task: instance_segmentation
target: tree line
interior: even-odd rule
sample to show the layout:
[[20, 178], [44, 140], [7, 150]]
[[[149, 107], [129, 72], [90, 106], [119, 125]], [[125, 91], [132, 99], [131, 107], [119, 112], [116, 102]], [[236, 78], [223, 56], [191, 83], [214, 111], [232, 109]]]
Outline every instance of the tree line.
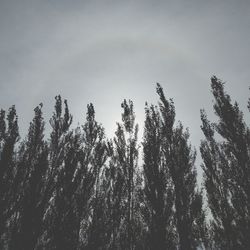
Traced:
[[[97, 250], [105, 249], [116, 250], [149, 250], [178, 249], [182, 250], [205, 249], [245, 250], [250, 248], [250, 130], [245, 121], [237, 102], [233, 102], [225, 90], [225, 84], [213, 75], [211, 79], [211, 88], [214, 99], [213, 109], [218, 119], [215, 123], [209, 121], [205, 111], [201, 109], [201, 126], [204, 136], [200, 145], [202, 160], [203, 179], [201, 187], [197, 186], [196, 153], [190, 142], [188, 130], [180, 122], [176, 122], [176, 113], [173, 100], [165, 97], [163, 89], [159, 83], [155, 88], [160, 100], [157, 105], [145, 104], [144, 132], [142, 142], [138, 141], [138, 124], [136, 124], [133, 102], [125, 99], [121, 104], [122, 112], [122, 122], [118, 123], [114, 137], [110, 139], [106, 138], [104, 128], [95, 118], [94, 104], [88, 104], [85, 121], [82, 126], [71, 128], [72, 117], [66, 100], [62, 100], [60, 95], [55, 97], [54, 113], [49, 121], [52, 129], [49, 138], [45, 138], [45, 123], [41, 104], [34, 109], [34, 117], [30, 124], [26, 138], [20, 139], [18, 124], [18, 117], [14, 105], [8, 111], [0, 110], [0, 249], [16, 250], [49, 249], [68, 250], [78, 249]], [[142, 162], [138, 160], [141, 146]]]

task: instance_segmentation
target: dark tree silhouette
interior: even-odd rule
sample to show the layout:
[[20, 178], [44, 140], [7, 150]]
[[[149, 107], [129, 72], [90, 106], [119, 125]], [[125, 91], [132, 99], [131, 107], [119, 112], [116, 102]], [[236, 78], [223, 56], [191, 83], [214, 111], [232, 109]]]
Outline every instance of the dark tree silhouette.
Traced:
[[162, 142], [163, 146], [162, 149], [164, 156], [164, 161], [168, 169], [174, 192], [174, 204], [176, 227], [179, 249], [195, 249], [202, 246], [202, 244], [206, 244], [207, 231], [205, 225], [205, 215], [203, 208], [202, 193], [197, 188], [197, 174], [195, 166], [196, 152], [194, 151], [189, 143], [189, 134], [188, 130], [184, 131], [181, 122], [174, 128], [175, 116], [175, 108], [172, 99], [166, 100], [162, 87], [157, 83], [157, 92], [160, 98], [159, 108], [160, 108], [162, 130], [161, 131]]
[[188, 142], [189, 136], [188, 130], [184, 132], [181, 123], [175, 128], [172, 140], [172, 145], [167, 145], [165, 153], [167, 159], [169, 159], [170, 174], [174, 185], [175, 205], [176, 228], [178, 233], [180, 249], [182, 250], [187, 249], [196, 249], [201, 246], [204, 240], [206, 240], [205, 215], [203, 209], [202, 194], [197, 189], [197, 185], [196, 181], [197, 175], [194, 164], [196, 155], [192, 150], [192, 149]]
[[211, 86], [214, 99], [214, 109], [215, 113], [218, 118], [218, 122], [211, 124], [208, 120], [204, 111], [201, 111], [202, 129], [206, 139], [202, 141], [201, 148], [201, 152], [204, 163], [203, 165], [204, 173], [204, 182], [208, 197], [208, 204], [213, 216], [212, 225], [212, 233], [214, 237], [215, 244], [221, 249], [248, 249], [250, 245], [250, 241], [249, 237], [250, 231], [250, 219], [249, 214], [250, 205], [249, 201], [250, 195], [250, 167], [249, 154], [250, 144], [249, 129], [246, 125], [243, 119], [243, 114], [240, 110], [237, 101], [233, 104], [230, 97], [224, 90], [224, 83], [215, 77], [211, 77]]
[[112, 225], [110, 229], [110, 236], [111, 240], [109, 249], [134, 249], [136, 243], [135, 234], [135, 214], [138, 212], [134, 209], [139, 207], [135, 205], [135, 186], [138, 157], [138, 147], [137, 143], [138, 125], [135, 125], [135, 116], [132, 101], [128, 101], [124, 100], [121, 106], [123, 110], [122, 117], [123, 124], [117, 123], [117, 129], [115, 133], [115, 137], [113, 141], [109, 142], [109, 152], [110, 156], [109, 169], [106, 170], [106, 174], [109, 179], [108, 190], [108, 203], [111, 214], [109, 216], [111, 220], [110, 225]]
[[[156, 225], [151, 227], [153, 247], [158, 249], [173, 248], [179, 245], [179, 249], [195, 249], [203, 244], [202, 242], [206, 235], [205, 220], [205, 215], [202, 206], [202, 194], [197, 189], [197, 185], [196, 180], [197, 176], [194, 164], [195, 160], [195, 154], [188, 142], [189, 136], [188, 131], [183, 131], [183, 127], [181, 123], [174, 128], [175, 118], [175, 108], [172, 100], [166, 99], [161, 86], [157, 84], [157, 92], [160, 98], [159, 107], [150, 106], [150, 108], [146, 107], [146, 117], [144, 137], [144, 167], [146, 188], [145, 192], [147, 199], [151, 205], [151, 214], [155, 215], [155, 219], [152, 215], [152, 224]], [[174, 220], [170, 217], [174, 215]]]
[[150, 107], [146, 106], [146, 117], [144, 131], [143, 151], [144, 153], [144, 166], [143, 164], [145, 183], [144, 191], [145, 199], [145, 219], [148, 226], [148, 239], [149, 249], [174, 249], [174, 231], [175, 233], [173, 218], [173, 188], [171, 180], [170, 181], [169, 170], [164, 162], [163, 147], [161, 117], [157, 108], [153, 106]]
[[45, 181], [45, 174], [47, 170], [48, 164], [47, 158], [48, 154], [48, 148], [46, 143], [44, 140], [44, 121], [42, 115], [42, 104], [41, 104], [35, 108], [35, 115], [32, 122], [31, 121], [28, 134], [19, 151], [16, 176], [15, 177], [15, 183], [18, 188], [18, 198], [17, 217], [12, 229], [12, 249], [34, 249], [35, 246], [42, 229], [43, 214], [44, 214], [46, 205], [43, 201], [43, 188]]
[[79, 175], [78, 177], [80, 182], [79, 189], [77, 189], [77, 194], [78, 214], [80, 214], [80, 220], [86, 226], [80, 229], [86, 232], [85, 242], [80, 243], [87, 249], [101, 249], [106, 244], [105, 231], [105, 209], [105, 202], [104, 198], [105, 194], [102, 189], [102, 178], [104, 169], [107, 158], [107, 151], [105, 139], [104, 128], [95, 119], [95, 113], [93, 105], [89, 104], [87, 112], [87, 120], [83, 127], [82, 146], [83, 144], [82, 153], [82, 157], [80, 161]]
[[60, 96], [56, 96], [55, 111], [50, 121], [52, 129], [50, 137], [50, 142], [49, 167], [47, 173], [47, 179], [45, 185], [45, 198], [48, 204], [44, 217], [44, 229], [38, 244], [38, 248], [42, 246], [48, 249], [60, 249], [64, 247], [68, 249], [73, 246], [74, 242], [71, 238], [74, 234], [74, 230], [72, 233], [71, 222], [69, 221], [74, 219], [73, 212], [71, 206], [70, 200], [68, 199], [71, 194], [71, 176], [74, 172], [74, 161], [71, 167], [68, 163], [74, 156], [77, 151], [74, 147], [73, 156], [71, 149], [74, 145], [75, 146], [72, 133], [69, 129], [72, 122], [72, 117], [69, 112], [67, 102], [65, 99], [64, 115], [62, 108], [62, 101]]
[[[93, 103], [87, 105], [86, 121], [74, 129], [71, 128], [72, 119], [67, 102], [59, 96], [55, 96], [55, 108], [50, 123], [52, 133], [46, 134], [41, 103], [34, 109], [35, 115], [30, 124], [27, 135], [22, 141], [19, 136], [18, 121], [15, 106], [11, 107], [8, 112], [0, 110], [0, 248], [6, 250], [29, 250], [56, 249], [71, 250], [75, 249], [98, 250], [152, 250], [175, 249], [185, 250], [204, 249], [249, 250], [250, 242], [250, 130], [237, 103], [232, 103], [230, 96], [225, 92], [223, 83], [215, 77], [211, 77], [212, 92], [214, 96], [214, 110], [218, 120], [214, 124], [209, 121], [204, 110], [201, 111], [202, 129], [205, 137], [201, 143], [200, 150], [203, 161], [203, 187], [199, 188], [197, 181], [197, 171], [195, 166], [196, 152], [191, 145], [189, 131], [183, 127], [181, 122], [175, 123], [176, 114], [173, 99], [167, 99], [160, 84], [155, 87], [160, 100], [157, 106], [146, 104], [145, 111], [144, 133], [142, 143], [142, 158], [140, 158], [140, 138], [138, 141], [138, 126], [135, 122], [134, 104], [131, 100], [124, 100], [121, 105], [122, 111], [122, 122], [117, 123], [114, 139], [106, 139], [103, 126], [96, 121]], [[204, 210], [204, 199], [208, 205]], [[248, 108], [250, 109], [250, 98]]]
[[17, 184], [14, 182], [14, 178], [16, 169], [15, 148], [16, 143], [19, 139], [18, 120], [16, 112], [15, 106], [12, 106], [9, 110], [6, 119], [5, 111], [3, 110], [0, 111], [0, 234], [1, 240], [0, 247], [2, 248], [7, 237], [8, 225], [12, 219], [11, 216], [16, 208], [16, 195], [15, 191], [17, 191], [12, 187]]

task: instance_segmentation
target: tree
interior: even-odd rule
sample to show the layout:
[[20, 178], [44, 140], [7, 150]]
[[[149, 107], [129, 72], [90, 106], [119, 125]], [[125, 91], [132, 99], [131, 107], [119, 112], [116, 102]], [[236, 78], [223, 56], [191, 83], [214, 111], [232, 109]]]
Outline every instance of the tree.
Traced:
[[108, 199], [107, 203], [111, 211], [109, 217], [111, 221], [110, 235], [111, 241], [109, 249], [134, 249], [137, 240], [134, 237], [135, 217], [135, 182], [136, 178], [135, 173], [138, 165], [138, 147], [137, 142], [138, 126], [135, 122], [135, 117], [133, 103], [130, 99], [128, 103], [125, 99], [121, 105], [123, 110], [122, 117], [123, 124], [117, 123], [117, 128], [114, 140], [108, 143], [108, 148], [110, 157], [109, 168], [105, 171], [109, 181], [108, 186]]
[[166, 165], [164, 160], [163, 149], [162, 126], [162, 122], [158, 108], [153, 106], [146, 106], [145, 113], [146, 111], [146, 116], [144, 128], [143, 153], [144, 165], [143, 163], [144, 177], [145, 212], [145, 219], [148, 226], [148, 233], [149, 237], [148, 241], [149, 245], [149, 249], [174, 249], [174, 241], [173, 208], [173, 187], [170, 179], [169, 170]]
[[5, 115], [5, 111], [3, 110], [0, 111], [0, 229], [1, 245], [5, 240], [7, 231], [5, 230], [9, 227], [7, 226], [15, 208], [15, 191], [12, 187], [14, 181], [15, 169], [15, 146], [18, 140], [19, 140], [18, 119], [16, 112], [15, 106], [12, 106], [9, 111], [6, 119]]
[[73, 132], [68, 130], [72, 122], [72, 116], [69, 112], [67, 101], [64, 101], [64, 114], [62, 111], [62, 101], [60, 96], [56, 96], [55, 111], [50, 121], [52, 127], [52, 131], [50, 136], [49, 153], [49, 166], [46, 173], [46, 180], [44, 186], [43, 200], [48, 204], [44, 216], [43, 232], [37, 245], [38, 248], [42, 246], [51, 249], [61, 249], [64, 247], [68, 249], [74, 247], [72, 238], [75, 232], [72, 229], [72, 222], [74, 225], [74, 213], [72, 210], [69, 197], [72, 193], [72, 188], [71, 179], [74, 173], [74, 168], [77, 163], [75, 157], [78, 151], [77, 152], [78, 141], [74, 139]]
[[177, 244], [180, 249], [195, 249], [201, 245], [206, 233], [205, 224], [205, 216], [202, 206], [202, 194], [197, 188], [195, 161], [196, 154], [189, 143], [189, 135], [188, 131], [184, 131], [182, 124], [174, 126], [175, 120], [175, 108], [172, 100], [166, 100], [161, 84], [157, 84], [156, 91], [160, 98], [159, 106], [146, 107], [146, 117], [144, 137], [144, 161], [145, 183], [145, 195], [151, 211], [151, 235], [154, 248], [160, 249], [169, 248], [175, 248]]
[[[173, 185], [174, 193], [174, 205], [176, 225], [176, 229], [178, 237], [178, 241], [179, 249], [195, 249], [202, 244], [206, 237], [205, 220], [205, 216], [202, 205], [202, 197], [201, 193], [197, 188], [197, 174], [195, 166], [196, 152], [192, 150], [192, 146], [189, 143], [189, 131], [184, 131], [181, 122], [174, 128], [175, 116], [175, 108], [172, 100], [166, 100], [162, 87], [158, 83], [156, 89], [160, 99], [159, 108], [160, 106], [162, 133], [164, 158], [166, 166], [169, 170], [170, 177]], [[200, 230], [199, 234], [196, 233]]]
[[204, 178], [204, 183], [207, 194], [209, 207], [213, 216], [212, 225], [212, 232], [214, 236], [215, 244], [222, 249], [247, 249], [250, 245], [249, 237], [250, 229], [250, 219], [249, 215], [250, 209], [250, 163], [249, 158], [250, 132], [243, 119], [243, 114], [240, 110], [237, 101], [233, 104], [230, 97], [224, 90], [224, 83], [214, 76], [211, 79], [211, 87], [215, 102], [213, 107], [216, 115], [219, 121], [211, 124], [208, 120], [204, 110], [201, 112], [202, 128], [205, 138], [202, 142], [200, 147], [203, 160]]
[[175, 200], [174, 198], [175, 210], [176, 224], [179, 240], [179, 249], [196, 249], [202, 245], [206, 240], [205, 215], [203, 209], [202, 194], [197, 187], [197, 174], [195, 166], [195, 161], [196, 155], [188, 141], [189, 137], [189, 131], [183, 131], [183, 127], [181, 123], [173, 130], [172, 144], [164, 148], [166, 158], [170, 160], [169, 165], [171, 178], [173, 182]]
[[[142, 164], [139, 156], [138, 127], [135, 121], [134, 105], [131, 100], [124, 100], [121, 105], [122, 111], [122, 121], [117, 123], [114, 139], [106, 139], [103, 126], [96, 121], [93, 103], [88, 104], [86, 118], [82, 126], [78, 125], [76, 129], [71, 128], [72, 120], [67, 101], [58, 96], [55, 97], [55, 107], [50, 123], [52, 129], [49, 138], [45, 137], [45, 125], [41, 104], [35, 108], [35, 114], [25, 139], [19, 142], [18, 123], [15, 107], [11, 107], [6, 117], [5, 111], [0, 110], [0, 248], [5, 249], [76, 249], [97, 250], [106, 249], [151, 250], [173, 249], [190, 250], [199, 248], [216, 249], [248, 249], [250, 228], [250, 172], [249, 168], [250, 130], [247, 126], [237, 103], [232, 104], [230, 97], [224, 90], [224, 84], [214, 76], [211, 87], [215, 98], [214, 109], [219, 120], [215, 123], [209, 123], [205, 111], [201, 111], [202, 129], [205, 136], [200, 148], [203, 160], [204, 182], [208, 205], [212, 215], [211, 223], [206, 225], [206, 212], [203, 208], [204, 189], [197, 188], [197, 173], [195, 165], [196, 153], [191, 144], [189, 132], [180, 122], [176, 123], [175, 107], [172, 99], [167, 99], [160, 84], [155, 87], [159, 98], [158, 106], [146, 104], [143, 141], [142, 146]], [[208, 244], [208, 225], [210, 229], [211, 244]]]
[[106, 161], [107, 161], [107, 148], [105, 140], [105, 135], [104, 128], [95, 119], [95, 112], [93, 104], [89, 104], [87, 107], [87, 118], [85, 123], [82, 127], [83, 131], [82, 138], [82, 143], [80, 163], [80, 167], [78, 170], [76, 177], [79, 181], [78, 188], [76, 194], [76, 199], [78, 206], [79, 221], [81, 221], [84, 226], [81, 230], [82, 235], [85, 235], [82, 240], [81, 244], [84, 249], [101, 249], [106, 243], [106, 238], [105, 225], [106, 221], [105, 214], [105, 190], [103, 190], [102, 179]]
[[26, 140], [22, 144], [18, 157], [17, 172], [15, 176], [15, 184], [18, 185], [18, 206], [17, 211], [18, 215], [13, 229], [14, 231], [11, 241], [11, 248], [16, 249], [34, 249], [42, 229], [43, 216], [45, 211], [45, 203], [41, 201], [43, 200], [42, 193], [45, 179], [45, 175], [48, 165], [47, 156], [48, 158], [48, 150], [46, 142], [44, 140], [44, 121], [42, 115], [42, 104], [41, 104], [35, 108], [35, 115], [32, 122], [30, 124], [28, 135]]

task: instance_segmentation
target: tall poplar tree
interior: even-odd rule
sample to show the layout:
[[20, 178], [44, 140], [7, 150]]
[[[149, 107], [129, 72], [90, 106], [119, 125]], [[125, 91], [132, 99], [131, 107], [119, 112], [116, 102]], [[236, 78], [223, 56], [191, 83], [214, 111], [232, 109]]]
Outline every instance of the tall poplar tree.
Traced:
[[233, 103], [230, 97], [224, 90], [224, 83], [214, 76], [211, 79], [211, 86], [214, 99], [214, 107], [215, 114], [218, 118], [218, 122], [210, 123], [207, 118], [205, 111], [201, 111], [202, 127], [205, 138], [202, 142], [200, 147], [203, 160], [204, 178], [204, 183], [207, 194], [209, 207], [213, 216], [212, 223], [212, 232], [216, 246], [222, 249], [248, 249], [250, 245], [249, 235], [250, 231], [250, 165], [250, 131], [243, 118], [243, 114], [237, 102]]
[[80, 215], [79, 219], [85, 226], [78, 232], [82, 233], [83, 242], [80, 244], [87, 249], [103, 249], [107, 243], [105, 227], [106, 226], [105, 207], [105, 190], [103, 190], [103, 174], [107, 158], [107, 147], [106, 145], [104, 129], [101, 124], [96, 121], [95, 116], [95, 112], [93, 104], [89, 104], [87, 107], [87, 115], [85, 124], [82, 127], [82, 136], [81, 157], [79, 161], [80, 165], [76, 173], [76, 177], [79, 181], [78, 188], [76, 191], [76, 200], [78, 205], [78, 214]]
[[3, 247], [6, 237], [8, 237], [6, 234], [8, 230], [7, 223], [8, 225], [16, 206], [16, 191], [13, 187], [14, 183], [14, 179], [16, 168], [16, 159], [15, 148], [16, 144], [19, 139], [18, 117], [17, 116], [15, 106], [13, 106], [8, 110], [7, 118], [4, 110], [0, 110], [0, 236], [1, 240], [0, 247]]
[[43, 217], [45, 210], [46, 203], [43, 200], [43, 189], [45, 182], [45, 175], [48, 165], [48, 150], [46, 142], [44, 140], [44, 122], [42, 114], [42, 104], [41, 104], [35, 108], [35, 115], [32, 122], [30, 124], [28, 135], [24, 142], [23, 141], [19, 152], [16, 176], [15, 181], [18, 186], [18, 205], [17, 209], [18, 217], [15, 223], [13, 236], [10, 243], [12, 249], [34, 249], [39, 236], [42, 231]]
[[148, 240], [147, 244], [149, 248], [158, 250], [165, 249], [174, 249], [174, 230], [175, 232], [173, 216], [173, 200], [174, 196], [172, 183], [170, 179], [169, 169], [166, 165], [164, 158], [163, 151], [162, 122], [158, 108], [153, 106], [146, 106], [145, 112], [146, 116], [144, 128], [143, 153], [143, 158], [144, 162], [143, 166], [144, 172], [144, 189], [145, 201], [144, 216], [148, 229]]
[[144, 137], [144, 156], [145, 190], [146, 198], [151, 206], [152, 221], [155, 225], [151, 230], [151, 235], [155, 242], [154, 245], [158, 249], [178, 247], [180, 249], [195, 249], [203, 244], [203, 240], [206, 235], [205, 220], [205, 215], [202, 206], [202, 196], [200, 192], [197, 188], [197, 175], [195, 165], [195, 154], [188, 142], [189, 137], [189, 133], [183, 130], [182, 124], [175, 126], [175, 108], [172, 100], [166, 99], [161, 86], [158, 83], [156, 90], [160, 100], [158, 107], [151, 106], [150, 108], [146, 107], [146, 117]]
[[156, 89], [160, 99], [159, 105], [161, 116], [162, 135], [163, 145], [164, 159], [166, 166], [169, 170], [169, 172], [173, 186], [174, 194], [174, 204], [176, 227], [178, 241], [176, 242], [180, 250], [195, 249], [205, 243], [206, 243], [206, 238], [205, 215], [203, 209], [202, 195], [197, 186], [197, 174], [195, 166], [196, 153], [192, 149], [191, 145], [189, 143], [189, 135], [188, 131], [184, 131], [181, 122], [176, 126], [174, 126], [175, 118], [175, 110], [173, 102], [170, 98], [169, 102], [165, 97], [162, 87], [158, 83]]
[[41, 236], [37, 247], [45, 247], [49, 249], [56, 249], [61, 248], [64, 246], [67, 248], [72, 246], [72, 242], [68, 233], [70, 229], [69, 218], [72, 214], [67, 215], [68, 209], [71, 213], [70, 207], [67, 207], [66, 203], [69, 202], [64, 192], [67, 187], [69, 175], [72, 175], [73, 168], [65, 164], [70, 156], [70, 152], [72, 137], [72, 132], [68, 130], [72, 122], [72, 116], [69, 112], [67, 101], [64, 101], [64, 111], [61, 97], [60, 95], [55, 97], [56, 102], [55, 105], [55, 110], [51, 119], [50, 120], [50, 124], [52, 128], [52, 131], [50, 135], [49, 152], [49, 166], [46, 175], [46, 179], [44, 193], [44, 197], [48, 203], [44, 217], [44, 228], [43, 233]]
[[117, 128], [113, 142], [109, 142], [109, 151], [111, 157], [107, 173], [109, 177], [109, 186], [108, 193], [109, 191], [108, 203], [111, 209], [110, 217], [113, 228], [111, 231], [111, 244], [110, 249], [134, 249], [136, 242], [134, 231], [135, 225], [135, 188], [136, 174], [138, 163], [138, 143], [137, 145], [138, 126], [135, 122], [135, 117], [133, 103], [131, 100], [124, 100], [121, 106], [123, 110], [122, 115], [122, 123], [117, 123]]

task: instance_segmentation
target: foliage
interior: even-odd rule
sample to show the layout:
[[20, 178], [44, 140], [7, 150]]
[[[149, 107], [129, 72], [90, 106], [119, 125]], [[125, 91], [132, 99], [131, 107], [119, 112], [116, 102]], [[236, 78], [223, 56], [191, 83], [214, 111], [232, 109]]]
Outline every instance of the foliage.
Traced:
[[17, 113], [14, 105], [7, 112], [0, 110], [0, 248], [17, 250], [42, 249], [131, 250], [149, 250], [178, 249], [182, 250], [205, 249], [249, 249], [250, 243], [250, 129], [247, 125], [237, 102], [232, 103], [230, 96], [224, 91], [225, 85], [218, 79], [212, 76], [211, 87], [214, 98], [214, 111], [219, 120], [213, 123], [209, 121], [204, 110], [201, 111], [202, 130], [205, 137], [199, 146], [202, 158], [203, 182], [202, 188], [197, 184], [196, 153], [190, 142], [190, 133], [180, 122], [176, 122], [176, 110], [172, 99], [167, 99], [160, 84], [155, 85], [159, 100], [157, 105], [145, 104], [144, 132], [142, 142], [138, 138], [138, 127], [134, 110], [134, 103], [130, 100], [124, 100], [121, 105], [122, 113], [113, 138], [107, 139], [102, 125], [96, 121], [94, 106], [91, 102], [88, 106], [85, 121], [75, 129], [71, 128], [73, 119], [66, 100], [62, 100], [61, 96], [56, 96], [53, 115], [49, 121], [52, 133], [46, 134], [42, 103], [34, 109], [34, 117], [30, 124], [27, 135], [24, 139], [20, 140]]

